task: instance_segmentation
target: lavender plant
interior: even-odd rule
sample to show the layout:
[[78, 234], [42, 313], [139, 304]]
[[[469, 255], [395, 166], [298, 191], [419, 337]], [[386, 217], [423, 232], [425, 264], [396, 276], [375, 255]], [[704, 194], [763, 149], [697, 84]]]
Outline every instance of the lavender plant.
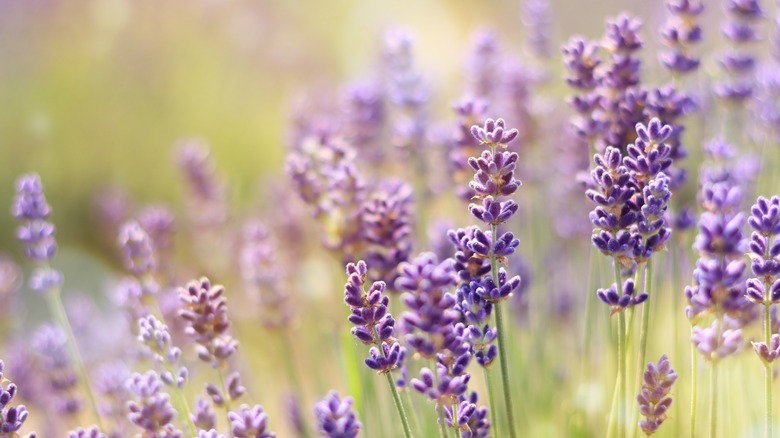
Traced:
[[752, 302], [764, 306], [764, 342], [753, 343], [755, 351], [765, 366], [766, 381], [765, 386], [766, 410], [766, 437], [772, 436], [772, 384], [773, 376], [772, 363], [777, 356], [777, 351], [780, 344], [780, 337], [772, 334], [771, 323], [771, 306], [780, 302], [780, 253], [780, 242], [777, 238], [780, 233], [780, 198], [775, 196], [770, 199], [759, 197], [751, 209], [751, 215], [747, 221], [753, 229], [749, 245], [751, 262], [751, 270], [756, 277], [748, 279], [746, 283], [746, 298]]
[[369, 356], [365, 361], [366, 366], [385, 376], [403, 427], [404, 433], [407, 438], [412, 436], [410, 426], [404, 408], [392, 377], [392, 371], [400, 366], [403, 353], [401, 345], [394, 337], [395, 321], [388, 311], [389, 298], [384, 293], [386, 286], [383, 281], [374, 282], [368, 291], [364, 290], [369, 268], [364, 261], [360, 261], [356, 264], [349, 263], [346, 270], [348, 278], [345, 288], [344, 301], [351, 309], [349, 320], [354, 326], [351, 330], [352, 335], [365, 345], [371, 345]]

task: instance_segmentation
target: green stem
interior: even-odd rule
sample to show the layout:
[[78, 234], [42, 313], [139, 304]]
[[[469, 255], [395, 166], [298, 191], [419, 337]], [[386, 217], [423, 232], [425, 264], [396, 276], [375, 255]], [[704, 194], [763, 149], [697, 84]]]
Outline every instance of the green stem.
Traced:
[[710, 377], [710, 416], [710, 437], [713, 438], [717, 437], [717, 402], [718, 396], [717, 389], [718, 361], [713, 361]]
[[495, 399], [495, 392], [493, 379], [491, 374], [488, 369], [483, 367], [484, 374], [488, 393], [489, 402], [489, 406], [491, 418], [493, 435], [496, 436], [500, 436], [498, 429], [497, 414], [496, 410], [498, 406]]
[[[289, 330], [282, 330], [282, 333], [279, 339], [282, 341], [283, 358], [288, 375], [289, 382], [292, 387], [294, 395], [298, 400], [299, 402], [303, 402], [302, 397], [303, 397], [302, 388], [298, 374], [291, 346], [293, 344], [290, 338]], [[306, 419], [301, 418], [300, 422], [301, 430], [301, 435], [305, 438], [309, 436]]]
[[649, 317], [651, 310], [649, 306], [649, 300], [652, 295], [653, 279], [653, 268], [652, 259], [648, 259], [645, 274], [645, 290], [644, 292], [648, 294], [648, 298], [642, 306], [642, 323], [640, 335], [640, 359], [638, 365], [640, 370], [639, 381], [641, 381], [641, 376], [645, 365], [647, 349], [648, 335]]
[[[498, 341], [498, 352], [505, 407], [506, 411], [509, 433], [510, 438], [516, 438], [516, 434], [514, 420], [514, 413], [512, 401], [511, 390], [509, 382], [509, 376], [507, 356], [508, 352], [506, 340], [506, 334], [504, 325], [502, 307], [499, 303], [495, 303], [494, 308]], [[497, 258], [491, 246], [489, 255], [493, 282], [498, 286], [499, 285], [498, 270], [498, 263]], [[491, 238], [495, 241], [497, 234], [497, 225], [491, 225]]]
[[[772, 368], [770, 364], [766, 364], [765, 375], [765, 379], [766, 417], [766, 438], [772, 438]], [[765, 303], [764, 326], [766, 345], [769, 346], [771, 342], [771, 301], [767, 300]]]
[[443, 410], [442, 404], [436, 403], [436, 409], [438, 417], [439, 429], [442, 438], [447, 438], [446, 421]]
[[454, 406], [453, 404], [452, 417], [452, 424], [453, 422], [452, 432], [453, 438], [460, 438], [459, 428], [457, 424], [458, 413], [457, 412], [458, 405], [456, 403]]
[[[624, 310], [618, 313], [618, 380], [618, 395], [617, 399], [618, 409], [617, 422], [618, 420], [617, 436], [621, 437], [625, 436], [625, 428], [627, 408], [625, 401], [626, 390], [627, 386], [626, 357], [626, 320]], [[615, 258], [614, 265], [614, 271], [617, 290], [622, 289], [622, 281], [619, 262]]]
[[617, 411], [619, 391], [619, 382], [621, 376], [617, 375], [613, 391], [612, 400], [610, 408], [610, 413], [607, 432], [607, 437], [610, 438], [614, 437], [615, 431], [617, 428]]
[[411, 419], [411, 423], [413, 430], [414, 434], [418, 436], [422, 436], [420, 427], [414, 407], [414, 404], [411, 397], [410, 392], [407, 388], [401, 391], [404, 395], [402, 401], [404, 412], [408, 412], [408, 415]]
[[103, 430], [102, 421], [86, 367], [79, 351], [72, 328], [70, 324], [63, 304], [61, 298], [59, 288], [53, 288], [46, 293], [47, 302], [51, 312], [58, 324], [67, 336], [67, 344], [70, 356], [77, 369], [84, 387], [89, 403], [98, 426]]
[[515, 438], [516, 434], [514, 420], [514, 414], [511, 391], [509, 380], [509, 375], [507, 359], [507, 353], [505, 337], [505, 330], [502, 313], [502, 306], [498, 303], [494, 306], [496, 317], [496, 326], [498, 333], [498, 341], [499, 357], [503, 390], [505, 407], [506, 407], [507, 417], [509, 428], [509, 437]]
[[[224, 377], [222, 366], [221, 364], [217, 369], [217, 372], [222, 394], [224, 398], [224, 407], [228, 423], [226, 424], [230, 424], [229, 416], [230, 410], [231, 412], [230, 398]], [[233, 438], [232, 428], [229, 428], [229, 437]]]
[[698, 354], [695, 345], [691, 342], [691, 359], [692, 367], [691, 374], [692, 378], [691, 389], [691, 431], [690, 438], [696, 438], [696, 423], [698, 383], [698, 368], [697, 364], [698, 360]]
[[404, 433], [405, 438], [410, 438], [413, 436], [410, 427], [409, 422], [407, 417], [393, 378], [390, 372], [386, 372], [385, 375], [390, 390], [399, 416], [403, 425]]

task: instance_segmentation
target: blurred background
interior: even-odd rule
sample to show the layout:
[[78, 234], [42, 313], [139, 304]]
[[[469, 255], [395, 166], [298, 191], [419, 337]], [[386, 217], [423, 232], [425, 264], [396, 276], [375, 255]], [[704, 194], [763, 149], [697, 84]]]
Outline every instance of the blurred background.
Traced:
[[[14, 180], [21, 174], [35, 171], [41, 176], [57, 228], [59, 251], [54, 265], [65, 273], [69, 313], [94, 315], [88, 326], [74, 327], [78, 335], [100, 325], [99, 337], [118, 351], [128, 345], [111, 340], [130, 334], [107, 295], [122, 271], [116, 243], [117, 223], [106, 225], [107, 219], [124, 220], [149, 203], [166, 203], [178, 216], [186, 216], [186, 186], [176, 162], [176, 145], [193, 137], [207, 142], [219, 178], [226, 183], [233, 218], [259, 213], [276, 227], [287, 218], [273, 209], [278, 196], [294, 196], [284, 169], [288, 139], [294, 135], [293, 114], [304, 96], [339, 97], [348, 84], [378, 77], [384, 32], [404, 27], [415, 36], [415, 58], [433, 92], [428, 107], [430, 119], [451, 129], [456, 118], [451, 105], [462, 96], [468, 79], [465, 65], [476, 33], [483, 28], [495, 32], [506, 55], [545, 72], [532, 98], [535, 122], [543, 133], [532, 153], [537, 170], [522, 195], [521, 253], [528, 263], [533, 291], [514, 325], [512, 361], [519, 371], [514, 383], [528, 437], [601, 436], [614, 380], [606, 305], [591, 329], [595, 343], [586, 362], [579, 354], [586, 277], [598, 288], [610, 283], [608, 259], [590, 258], [587, 207], [578, 228], [566, 237], [550, 223], [544, 166], [568, 137], [557, 130], [569, 116], [559, 52], [560, 45], [577, 33], [596, 40], [603, 33], [605, 19], [626, 11], [644, 20], [643, 77], [656, 86], [669, 78], [657, 62], [658, 30], [667, 13], [662, 1], [635, 0], [611, 1], [551, 0], [548, 28], [550, 54], [543, 62], [530, 54], [522, 1], [424, 0], [73, 0], [0, 0], [0, 254], [10, 254], [21, 262], [21, 247], [15, 239], [15, 223], [8, 212], [14, 193]], [[365, 352], [343, 352], [346, 310], [340, 300], [344, 281], [341, 261], [320, 247], [320, 229], [310, 220], [300, 234], [304, 250], [290, 256], [296, 303], [314, 300], [298, 308], [294, 353], [303, 381], [304, 412], [332, 386], [344, 392], [357, 386], [350, 378], [371, 379], [360, 363]], [[253, 307], [231, 307], [251, 401], [264, 404], [280, 437], [291, 436], [283, 396], [288, 389], [278, 358], [282, 349], [253, 318]], [[675, 302], [675, 312], [660, 313], [651, 359], [668, 352], [676, 369], [688, 368], [689, 327], [682, 311], [681, 281], [673, 284], [670, 273], [688, 279], [694, 254], [689, 250], [687, 265], [677, 266], [664, 253], [659, 283], [667, 306]], [[705, 76], [716, 69], [710, 48], [722, 43], [716, 27], [724, 14], [717, 5], [708, 6], [701, 21], [706, 37], [699, 49]], [[48, 317], [41, 299], [23, 288], [14, 298], [24, 301], [10, 331], [25, 339], [25, 329]], [[433, 202], [428, 214], [460, 224], [472, 223], [464, 205], [446, 192], [447, 201]], [[724, 431], [753, 430], [760, 402], [741, 392], [739, 407], [747, 420], [725, 418]], [[758, 382], [760, 371], [752, 354], [744, 354], [723, 380]], [[661, 436], [678, 436], [688, 422], [686, 386], [675, 403], [676, 425]], [[389, 429], [380, 420], [391, 408], [386, 396], [383, 405], [368, 413], [367, 436]], [[697, 158], [686, 161], [692, 175], [688, 187], [674, 197], [695, 202]], [[692, 121], [687, 132], [695, 156], [706, 124]], [[98, 362], [116, 353], [83, 345], [87, 361]], [[178, 272], [177, 282], [203, 274], [195, 262]], [[191, 260], [192, 247], [177, 241], [178, 259]], [[96, 312], [81, 295], [94, 297], [105, 312]], [[237, 276], [217, 280], [238, 291]], [[205, 373], [194, 377], [193, 391], [199, 391]], [[555, 110], [556, 125], [543, 117]], [[688, 250], [691, 234], [680, 240]], [[229, 252], [222, 264], [235, 262]]]
[[[351, 80], [362, 80], [375, 73], [383, 31], [393, 27], [405, 27], [415, 34], [418, 63], [434, 87], [430, 111], [451, 118], [450, 105], [460, 96], [464, 80], [463, 65], [472, 35], [480, 28], [492, 28], [519, 56], [524, 36], [520, 1], [477, 2], [461, 0], [382, 1], [374, 0], [285, 1], [199, 0], [189, 1], [105, 0], [64, 2], [40, 0], [23, 1], [3, 0], [0, 4], [0, 156], [0, 205], [10, 205], [15, 176], [28, 171], [40, 172], [56, 215], [60, 245], [94, 244], [91, 210], [94, 197], [105, 186], [120, 186], [140, 202], [173, 201], [181, 193], [172, 153], [175, 142], [190, 136], [199, 136], [211, 143], [214, 159], [228, 180], [237, 203], [253, 200], [259, 178], [283, 173], [284, 139], [293, 100], [307, 91], [336, 89]], [[627, 9], [650, 21], [662, 18], [663, 8], [644, 1], [592, 1], [584, 11], [577, 2], [552, 1], [551, 35], [554, 66], [558, 68], [557, 47], [572, 34], [601, 35], [605, 18]], [[5, 213], [0, 218], [0, 250], [9, 251], [15, 247], [12, 219]]]

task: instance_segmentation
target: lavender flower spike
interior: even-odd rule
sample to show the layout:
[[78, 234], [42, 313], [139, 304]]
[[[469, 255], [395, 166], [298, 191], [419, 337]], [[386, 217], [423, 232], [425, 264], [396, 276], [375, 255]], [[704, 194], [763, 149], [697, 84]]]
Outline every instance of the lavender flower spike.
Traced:
[[198, 344], [197, 353], [201, 360], [211, 363], [213, 367], [220, 367], [238, 349], [238, 343], [228, 333], [230, 322], [227, 315], [227, 302], [224, 296], [224, 288], [220, 285], [212, 285], [208, 278], [202, 277], [201, 279], [191, 281], [186, 288], [179, 288], [179, 296], [183, 306], [178, 315], [188, 324], [184, 331]]
[[101, 432], [95, 425], [86, 429], [82, 428], [79, 428], [68, 433], [68, 438], [107, 438], [107, 435]]
[[356, 438], [361, 428], [361, 425], [352, 409], [353, 401], [352, 397], [346, 397], [341, 399], [335, 391], [331, 391], [324, 399], [315, 405], [315, 414], [318, 420], [320, 433], [322, 437], [333, 438]]
[[152, 370], [143, 375], [135, 374], [128, 380], [127, 385], [128, 390], [137, 397], [137, 401], [128, 402], [128, 418], [131, 422], [145, 431], [151, 436], [170, 438], [183, 438], [182, 432], [176, 429], [173, 423], [177, 415], [176, 411], [170, 403], [168, 394], [163, 392], [163, 383], [159, 376]]
[[647, 368], [643, 375], [643, 382], [641, 391], [637, 396], [637, 400], [640, 412], [645, 418], [639, 422], [639, 426], [648, 437], [656, 432], [667, 417], [667, 412], [672, 402], [669, 393], [678, 376], [674, 370], [672, 369], [667, 356], [663, 355], [656, 364], [649, 362]]

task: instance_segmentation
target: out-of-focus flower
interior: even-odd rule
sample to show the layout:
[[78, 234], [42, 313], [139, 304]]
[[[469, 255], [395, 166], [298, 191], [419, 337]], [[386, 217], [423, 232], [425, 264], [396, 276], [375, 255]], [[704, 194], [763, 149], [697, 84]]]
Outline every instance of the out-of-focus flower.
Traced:
[[668, 50], [663, 52], [660, 57], [661, 63], [675, 75], [684, 75], [698, 68], [701, 61], [689, 52], [693, 46], [702, 40], [702, 31], [697, 19], [705, 7], [699, 0], [670, 0], [666, 4], [670, 14], [661, 29], [661, 37]]
[[336, 392], [332, 391], [322, 400], [315, 405], [315, 414], [318, 420], [320, 435], [324, 437], [333, 438], [356, 438], [361, 428], [361, 425], [352, 409], [353, 401], [351, 397], [340, 398]]
[[637, 396], [637, 401], [639, 405], [640, 414], [645, 417], [638, 424], [645, 434], [649, 436], [656, 432], [661, 425], [667, 418], [667, 412], [672, 402], [672, 398], [668, 395], [678, 376], [674, 370], [672, 369], [667, 356], [663, 354], [656, 364], [649, 362], [647, 368], [643, 375], [643, 379], [641, 392]]
[[720, 331], [717, 320], [709, 327], [702, 328], [698, 327], [693, 328], [691, 340], [695, 347], [703, 356], [706, 360], [713, 361], [718, 361], [737, 352], [742, 345], [742, 330], [727, 329]]
[[[28, 415], [28, 411], [24, 405], [10, 406], [17, 393], [17, 386], [5, 378], [3, 374], [4, 370], [4, 362], [0, 360], [0, 397], [0, 432], [9, 436], [19, 436], [18, 433], [27, 419]], [[34, 434], [27, 437], [34, 438]]]
[[277, 434], [267, 431], [267, 417], [261, 405], [256, 405], [252, 407], [246, 405], [241, 405], [238, 411], [230, 412], [228, 416], [232, 433], [235, 438], [275, 438]]

